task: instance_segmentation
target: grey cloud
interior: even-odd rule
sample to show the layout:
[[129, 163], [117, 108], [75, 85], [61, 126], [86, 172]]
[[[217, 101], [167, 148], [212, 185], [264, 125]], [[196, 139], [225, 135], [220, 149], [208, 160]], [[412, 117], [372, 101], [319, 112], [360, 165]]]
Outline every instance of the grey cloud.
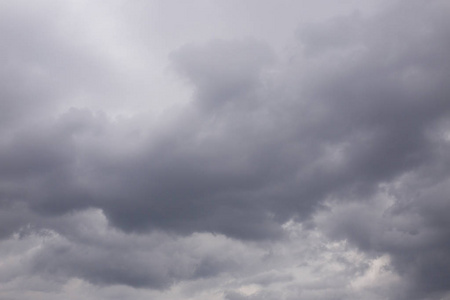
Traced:
[[[27, 225], [35, 224], [38, 218], [26, 208], [23, 207], [23, 205], [13, 205], [10, 203], [3, 203], [11, 200], [11, 195], [5, 195], [1, 195], [2, 199], [0, 217], [0, 239], [5, 239], [11, 236], [12, 233], [24, 231]], [[7, 199], [7, 201], [4, 200]]]
[[228, 300], [243, 300], [262, 299], [267, 300], [278, 299], [276, 298], [280, 296], [278, 295], [272, 295], [265, 293], [259, 293], [255, 295], [251, 295], [249, 296], [236, 292], [230, 291], [225, 293], [225, 299]]
[[76, 99], [97, 98], [107, 98], [111, 100], [117, 95], [123, 94], [118, 81], [120, 77], [118, 68], [109, 61], [95, 46], [90, 44], [86, 36], [80, 36], [80, 32], [71, 27], [71, 22], [78, 21], [68, 7], [58, 5], [53, 1], [43, 1], [32, 3], [25, 1], [3, 3], [0, 15], [0, 38], [4, 41], [0, 50], [0, 60], [3, 67], [0, 73], [1, 83], [1, 94], [0, 111], [2, 130], [9, 128], [6, 124], [14, 123], [14, 128], [33, 120], [48, 117], [74, 103]]
[[[42, 140], [22, 149], [33, 153], [27, 156], [50, 170], [35, 148], [41, 143], [52, 150], [41, 152], [54, 157], [60, 156], [69, 163], [66, 171], [63, 161], [49, 161], [65, 171], [56, 174], [57, 178], [49, 176], [41, 185], [44, 202], [29, 200], [35, 208], [62, 213], [75, 208], [94, 206], [102, 208], [114, 224], [129, 231], [162, 228], [178, 232], [208, 231], [219, 232], [242, 238], [258, 238], [274, 236], [279, 233], [278, 225], [292, 218], [308, 216], [324, 198], [333, 195], [343, 198], [361, 197], [377, 188], [378, 184], [392, 179], [425, 163], [432, 154], [433, 141], [429, 140], [426, 130], [448, 114], [447, 88], [443, 83], [445, 69], [440, 65], [435, 67], [434, 61], [445, 61], [444, 57], [436, 57], [436, 50], [416, 47], [424, 38], [429, 45], [445, 39], [446, 31], [436, 22], [427, 25], [437, 27], [418, 41], [415, 37], [401, 42], [411, 46], [399, 48], [391, 36], [397, 29], [395, 22], [385, 28], [375, 27], [379, 20], [358, 21], [354, 26], [366, 26], [369, 33], [346, 43], [363, 45], [362, 53], [335, 53], [309, 61], [305, 60], [275, 67], [287, 75], [262, 78], [263, 67], [270, 59], [270, 52], [264, 45], [251, 41], [214, 42], [202, 49], [193, 47], [179, 50], [174, 62], [197, 89], [192, 111], [188, 112], [167, 131], [151, 136], [133, 156], [115, 156], [107, 153], [124, 142], [107, 130], [96, 134], [91, 143], [99, 146], [88, 152], [72, 138], [54, 136], [55, 144]], [[420, 76], [437, 78], [417, 93], [412, 93], [410, 83]], [[384, 31], [389, 42], [369, 40], [372, 35], [381, 35]], [[83, 127], [95, 126], [88, 118], [77, 121]], [[89, 178], [90, 183], [78, 183], [78, 172]], [[18, 171], [21, 163], [6, 158]], [[302, 80], [310, 76], [313, 84], [305, 84]], [[276, 82], [272, 91], [266, 80]], [[285, 84], [283, 76], [295, 78]], [[335, 65], [326, 65], [332, 60], [341, 60]], [[91, 135], [89, 129], [77, 136]], [[15, 156], [21, 152], [10, 150]], [[419, 60], [418, 55], [429, 59]], [[199, 107], [208, 110], [194, 110]]]
[[[362, 203], [352, 204], [337, 212], [338, 219], [330, 220], [330, 236], [337, 238], [347, 238], [366, 251], [377, 253], [388, 253], [392, 256], [394, 265], [401, 275], [409, 279], [409, 287], [405, 293], [397, 298], [431, 299], [442, 297], [448, 290], [448, 283], [445, 279], [448, 273], [447, 255], [449, 238], [444, 220], [437, 211], [445, 211], [445, 197], [439, 196], [448, 179], [446, 150], [449, 146], [442, 133], [441, 123], [448, 119], [448, 90], [443, 80], [448, 74], [448, 67], [442, 64], [446, 59], [444, 50], [449, 33], [446, 26], [440, 27], [446, 20], [437, 8], [438, 2], [434, 2], [431, 7], [416, 3], [412, 4], [415, 9], [421, 9], [422, 13], [419, 17], [411, 11], [405, 12], [401, 24], [392, 19], [386, 19], [382, 26], [392, 29], [387, 31], [385, 40], [375, 41], [375, 45], [382, 42], [387, 43], [390, 55], [384, 55], [385, 68], [380, 62], [381, 69], [392, 69], [389, 76], [370, 83], [385, 98], [378, 102], [368, 102], [373, 105], [359, 124], [363, 128], [368, 120], [370, 127], [385, 135], [374, 139], [374, 146], [366, 153], [370, 156], [364, 157], [364, 152], [357, 148], [351, 149], [353, 162], [361, 164], [362, 176], [370, 176], [374, 179], [381, 178], [382, 182], [387, 184], [395, 199], [394, 209], [375, 208]], [[365, 93], [372, 88], [354, 77], [355, 89], [366, 86]], [[333, 93], [345, 91], [337, 86]], [[377, 55], [382, 47], [378, 45], [375, 49]], [[380, 88], [379, 83], [383, 83], [386, 88]], [[410, 46], [403, 46], [406, 42], [410, 42]], [[431, 44], [436, 46], [431, 48], [426, 46]], [[390, 89], [393, 95], [386, 94]], [[389, 85], [386, 79], [393, 82]], [[416, 26], [417, 30], [410, 30]]]
[[[391, 256], [393, 265], [397, 271], [409, 283], [403, 292], [397, 295], [397, 299], [436, 299], [443, 296], [448, 290], [448, 283], [447, 279], [449, 271], [448, 258], [450, 236], [446, 219], [442, 215], [448, 205], [448, 201], [445, 197], [448, 184], [448, 178], [425, 187], [421, 176], [412, 179], [408, 178], [389, 186], [390, 192], [382, 195], [368, 203], [352, 203], [343, 206], [337, 205], [328, 215], [328, 220], [323, 219], [319, 222], [330, 236], [337, 239], [347, 239], [364, 251], [373, 255], [387, 253]], [[376, 202], [386, 203], [380, 205]], [[386, 197], [391, 199], [386, 202]]]
[[[192, 199], [214, 199], [214, 205], [209, 207], [207, 202], [190, 202], [178, 220], [188, 216], [189, 207], [195, 207], [195, 230], [205, 228], [235, 236], [234, 232], [219, 223], [222, 212], [230, 222], [241, 227], [238, 236], [243, 237], [248, 224], [269, 220], [270, 212], [274, 221], [282, 223], [292, 217], [309, 215], [327, 196], [346, 200], [370, 199], [382, 184], [394, 182], [406, 174], [420, 172], [435, 163], [443, 162], [437, 149], [449, 146], [430, 133], [439, 123], [448, 118], [449, 109], [447, 77], [449, 69], [445, 51], [448, 39], [447, 21], [436, 1], [431, 6], [415, 3], [410, 11], [402, 15], [401, 23], [388, 14], [362, 21], [345, 23], [343, 28], [364, 26], [364, 35], [355, 34], [327, 45], [319, 47], [332, 47], [310, 61], [299, 59], [298, 65], [290, 66], [288, 77], [299, 76], [298, 86], [278, 85], [291, 92], [293, 99], [260, 98], [246, 111], [221, 110], [221, 106], [209, 107], [209, 113], [214, 115], [215, 123], [205, 123], [211, 126], [220, 125], [221, 135], [206, 139], [204, 146], [210, 146], [209, 142], [218, 140], [221, 146], [238, 150], [224, 155], [223, 165], [228, 165], [235, 155], [251, 154], [252, 159], [246, 161], [249, 166], [266, 165], [268, 156], [279, 169], [268, 176], [260, 177], [265, 170], [247, 174], [240, 169], [239, 174], [246, 174], [247, 182], [257, 178], [257, 184], [241, 188], [244, 178], [234, 182], [224, 174], [219, 165], [198, 182], [209, 182], [206, 186], [212, 190], [192, 194]], [[393, 255], [394, 263], [400, 273], [411, 277], [411, 286], [415, 286], [406, 297], [425, 297], [448, 290], [446, 257], [448, 236], [440, 227], [427, 224], [444, 220], [436, 213], [446, 209], [432, 209], [433, 203], [423, 206], [417, 201], [411, 206], [428, 220], [423, 226], [434, 237], [408, 241], [410, 233], [406, 233], [404, 243], [400, 240], [383, 241], [390, 229], [368, 210], [344, 211], [342, 233], [332, 235], [348, 237], [366, 251], [385, 252]], [[213, 161], [203, 160], [182, 170], [182, 161], [192, 161], [198, 148], [192, 152], [178, 153], [173, 168], [160, 168], [169, 171], [166, 183], [178, 183], [177, 176], [187, 179], [187, 188], [181, 184], [183, 195], [197, 190], [195, 175], [204, 173], [206, 167], [219, 162], [215, 156]], [[201, 101], [222, 101], [225, 93], [192, 71], [186, 73], [198, 88], [197, 95]], [[248, 119], [254, 116], [269, 128], [264, 140], [259, 140], [257, 130], [265, 126], [253, 128]], [[245, 220], [233, 218], [233, 207], [246, 211]], [[200, 207], [213, 216], [214, 223], [198, 221], [209, 219], [200, 214]], [[190, 139], [189, 131], [180, 144], [170, 144], [179, 150]], [[223, 202], [216, 195], [228, 190], [232, 191]], [[208, 74], [202, 61], [200, 74]], [[403, 1], [395, 10], [394, 17], [404, 5]], [[216, 186], [210, 180], [216, 177], [221, 184]], [[213, 154], [221, 153], [219, 148], [211, 147]], [[335, 226], [343, 221], [336, 220], [331, 226]], [[427, 178], [443, 175], [427, 174]], [[217, 71], [212, 63], [210, 72]], [[343, 50], [335, 51], [336, 44]], [[116, 215], [111, 220], [121, 220]], [[336, 23], [348, 21], [343, 18]], [[411, 233], [417, 225], [412, 224]], [[178, 198], [173, 193], [170, 199]], [[422, 16], [416, 18], [418, 10]], [[230, 94], [234, 88], [230, 83]], [[264, 90], [265, 86], [255, 87]], [[257, 233], [250, 230], [251, 236]]]
[[[51, 221], [92, 207], [102, 210], [111, 226], [121, 231], [121, 237], [162, 232], [187, 237], [196, 232], [221, 234], [247, 242], [282, 241], [286, 233], [283, 224], [292, 220], [328, 233], [331, 239], [346, 239], [370, 255], [390, 254], [394, 268], [410, 284], [401, 297], [437, 297], [448, 292], [448, 222], [445, 214], [448, 210], [448, 120], [450, 109], [448, 80], [450, 69], [447, 51], [450, 34], [445, 2], [398, 1], [387, 11], [369, 18], [353, 15], [336, 19], [324, 24], [312, 24], [296, 33], [297, 44], [291, 57], [275, 57], [268, 45], [251, 40], [216, 40], [202, 46], [184, 46], [172, 55], [174, 67], [194, 89], [192, 99], [176, 117], [171, 116], [158, 121], [117, 119], [86, 109], [72, 108], [57, 119], [31, 123], [3, 132], [0, 152], [1, 212], [14, 211], [19, 217], [2, 219], [2, 237], [6, 237], [27, 224], [59, 230]], [[98, 284], [121, 284], [159, 288], [168, 287], [174, 281], [216, 276], [231, 262], [205, 256], [187, 270], [181, 270], [164, 255], [160, 266], [154, 259], [146, 266], [122, 256], [118, 249], [126, 249], [144, 261], [148, 257], [128, 246], [112, 243], [111, 249], [100, 242], [74, 242], [61, 230], [61, 239], [34, 257], [34, 271], [54, 275], [79, 276]], [[54, 78], [62, 78], [61, 94], [69, 98], [80, 86], [97, 92], [94, 76], [83, 77], [93, 68], [79, 70], [74, 66], [93, 58], [80, 58], [70, 46], [60, 46], [49, 24], [41, 41], [25, 38], [9, 45], [3, 52], [23, 62], [47, 67]], [[16, 85], [5, 83], [5, 111], [15, 119], [48, 114], [34, 108], [33, 95], [48, 108], [59, 92], [51, 95], [36, 93], [37, 86], [27, 89], [28, 68], [14, 67], [22, 79]], [[378, 204], [385, 191], [394, 203], [385, 206]], [[330, 295], [323, 284], [324, 293], [311, 294], [311, 298], [328, 299]], [[30, 41], [37, 51], [23, 51], [22, 41]], [[230, 291], [228, 299], [247, 297]], [[259, 297], [271, 299], [272, 293], [264, 291]], [[171, 248], [147, 255], [157, 257]], [[63, 54], [47, 56], [47, 49]], [[346, 291], [342, 291], [341, 299], [352, 297]], [[333, 203], [333, 209], [326, 213], [327, 203]], [[328, 216], [315, 224], [316, 216]], [[65, 58], [73, 58], [72, 63], [61, 63]], [[22, 91], [27, 95], [7, 96]], [[102, 67], [92, 67], [101, 74]], [[71, 70], [67, 75], [62, 65]], [[32, 32], [27, 24], [25, 32]]]
[[253, 260], [259, 259], [259, 252], [245, 253], [239, 243], [234, 243], [223, 236], [201, 235], [196, 235], [183, 238], [157, 233], [146, 236], [127, 235], [107, 226], [107, 221], [97, 209], [47, 221], [47, 225], [58, 229], [56, 230], [43, 230], [25, 235], [23, 239], [37, 239], [39, 245], [35, 251], [31, 252], [21, 265], [25, 269], [29, 270], [30, 275], [36, 275], [49, 280], [56, 280], [65, 281], [72, 277], [77, 277], [99, 286], [112, 285], [125, 285], [138, 288], [166, 289], [176, 282], [183, 280], [195, 280], [217, 276], [222, 273], [235, 272], [245, 267]]
[[258, 274], [255, 278], [249, 278], [248, 283], [249, 284], [258, 284], [263, 286], [267, 286], [271, 284], [274, 284], [282, 282], [289, 282], [294, 280], [294, 276], [286, 274], [281, 274], [275, 271], [270, 271], [262, 274]]
[[[268, 46], [256, 41], [248, 40], [238, 40], [231, 42], [219, 40], [211, 41], [206, 47], [201, 48], [192, 46], [186, 46], [176, 52], [172, 56], [176, 67], [196, 88], [196, 97], [199, 102], [199, 106], [209, 109], [216, 109], [226, 105], [228, 103], [232, 102], [233, 104], [255, 100], [254, 90], [260, 83], [261, 71], [274, 60], [274, 55]], [[246, 105], [254, 106], [253, 102]]]

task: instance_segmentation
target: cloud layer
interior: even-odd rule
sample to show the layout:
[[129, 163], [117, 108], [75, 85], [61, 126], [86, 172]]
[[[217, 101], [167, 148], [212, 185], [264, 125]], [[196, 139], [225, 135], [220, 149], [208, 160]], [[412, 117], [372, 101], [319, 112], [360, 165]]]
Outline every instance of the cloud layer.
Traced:
[[[196, 38], [168, 53], [170, 78], [183, 96], [170, 104], [162, 103], [158, 113], [151, 104], [131, 114], [127, 109], [127, 100], [133, 108], [150, 93], [139, 77], [149, 75], [146, 48], [152, 49], [148, 38], [137, 39], [145, 30], [135, 30], [127, 14], [137, 8], [115, 0], [103, 15], [99, 2], [88, 10], [83, 2], [71, 1], [64, 5], [42, 0], [42, 6], [26, 8], [26, 2], [3, 4], [0, 34], [8, 42], [0, 50], [3, 65], [0, 95], [0, 250], [0, 280], [5, 284], [0, 293], [6, 299], [32, 299], [67, 297], [71, 299], [107, 299], [113, 292], [127, 299], [320, 299], [445, 299], [449, 298], [450, 259], [449, 202], [450, 124], [450, 62], [448, 55], [450, 36], [449, 5], [444, 1], [396, 1], [369, 15], [356, 11], [329, 19], [301, 24], [292, 30], [290, 46], [281, 52], [275, 42], [242, 36], [197, 42]], [[95, 26], [89, 36], [83, 36], [84, 29], [76, 30], [81, 12], [87, 13], [86, 22]], [[149, 9], [157, 3], [150, 1], [141, 9]]]

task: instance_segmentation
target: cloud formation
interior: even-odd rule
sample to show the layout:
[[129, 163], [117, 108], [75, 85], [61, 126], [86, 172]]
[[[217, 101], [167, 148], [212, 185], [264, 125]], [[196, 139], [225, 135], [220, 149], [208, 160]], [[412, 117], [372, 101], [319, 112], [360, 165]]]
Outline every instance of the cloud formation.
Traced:
[[[305, 23], [293, 29], [290, 47], [281, 52], [268, 42], [249, 37], [218, 38], [203, 42], [189, 42], [168, 54], [171, 73], [188, 99], [166, 107], [157, 115], [146, 108], [133, 114], [117, 114], [117, 104], [107, 105], [109, 97], [112, 102], [138, 95], [143, 98], [147, 91], [135, 90], [125, 74], [142, 75], [134, 63], [149, 39], [107, 51], [108, 46], [117, 46], [112, 37], [105, 39], [105, 48], [78, 33], [72, 38], [67, 36], [78, 22], [76, 10], [86, 11], [84, 5], [73, 0], [69, 6], [43, 1], [49, 9], [67, 18], [46, 18], [47, 12], [35, 6], [26, 11], [23, 4], [3, 4], [6, 18], [1, 18], [0, 35], [10, 40], [0, 51], [4, 64], [0, 106], [0, 236], [2, 240], [0, 280], [6, 284], [0, 294], [11, 299], [34, 297], [19, 293], [23, 286], [31, 285], [48, 297], [64, 296], [107, 299], [109, 289], [119, 289], [125, 298], [192, 299], [402, 299], [445, 299], [449, 296], [450, 254], [449, 208], [450, 79], [448, 3], [436, 0], [425, 3], [418, 1], [397, 1], [370, 15], [355, 12], [320, 21]], [[119, 23], [117, 39], [136, 32], [125, 26], [128, 5], [115, 0], [109, 14], [97, 28], [103, 28], [111, 19]], [[100, 286], [105, 295], [91, 290], [92, 286]], [[91, 291], [81, 297], [81, 288]]]

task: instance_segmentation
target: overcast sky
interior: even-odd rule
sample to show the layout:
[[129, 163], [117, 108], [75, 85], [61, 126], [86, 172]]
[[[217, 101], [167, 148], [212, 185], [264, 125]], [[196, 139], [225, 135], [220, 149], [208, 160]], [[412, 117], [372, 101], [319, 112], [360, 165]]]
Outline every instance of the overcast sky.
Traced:
[[112, 1], [80, 0], [9, 0], [0, 2], [0, 280], [0, 300], [112, 300], [450, 300], [450, 2], [445, 0], [194, 0], [190, 1], [160, 0]]

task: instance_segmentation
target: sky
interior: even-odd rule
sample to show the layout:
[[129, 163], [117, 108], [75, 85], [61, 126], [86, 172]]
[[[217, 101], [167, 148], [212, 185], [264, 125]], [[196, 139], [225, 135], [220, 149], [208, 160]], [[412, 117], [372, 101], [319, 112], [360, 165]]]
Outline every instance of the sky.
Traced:
[[450, 1], [441, 0], [257, 0], [194, 0], [190, 1], [158, 0], [66, 0], [0, 1], [0, 191], [0, 299], [141, 300], [450, 300], [450, 24]]

